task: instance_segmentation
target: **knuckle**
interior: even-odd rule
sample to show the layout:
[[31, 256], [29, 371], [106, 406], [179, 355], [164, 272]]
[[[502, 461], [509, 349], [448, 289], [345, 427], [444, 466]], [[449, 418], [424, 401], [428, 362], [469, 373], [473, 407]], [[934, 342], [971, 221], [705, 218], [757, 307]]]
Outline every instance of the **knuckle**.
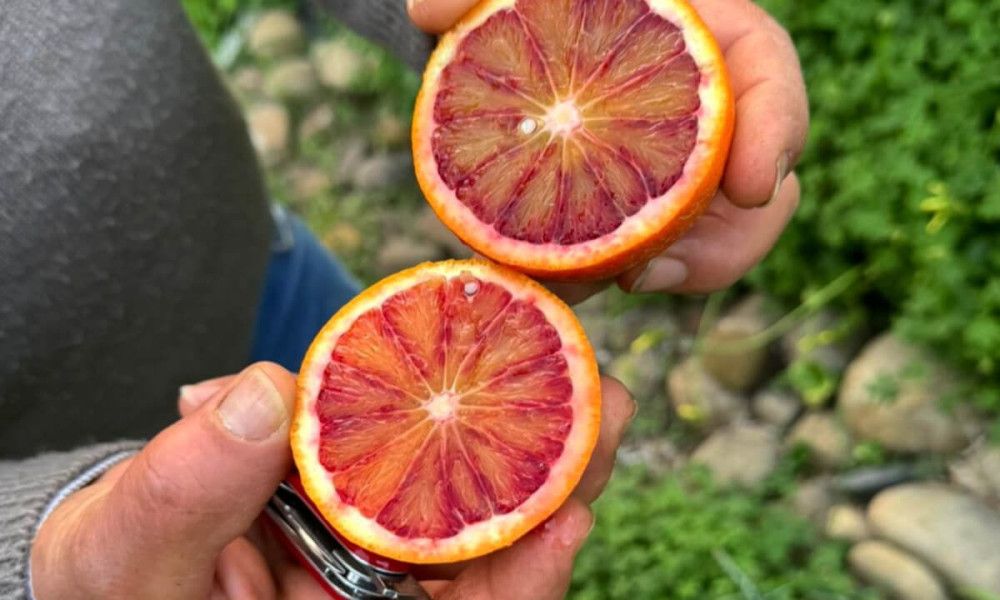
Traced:
[[142, 455], [139, 466], [141, 470], [141, 481], [136, 491], [140, 505], [159, 511], [175, 511], [182, 510], [185, 506], [185, 500], [182, 486], [171, 473], [169, 466], [164, 464], [165, 458], [161, 458], [156, 452]]
[[769, 27], [776, 42], [786, 47], [798, 56], [795, 48], [794, 41], [787, 29], [768, 15]]
[[757, 28], [760, 30], [766, 31], [773, 35], [774, 40], [794, 48], [792, 39], [786, 28], [766, 10], [753, 2], [748, 2], [750, 12], [753, 17], [759, 24]]
[[[151, 452], [144, 453], [137, 459], [138, 475], [125, 492], [133, 497], [125, 500], [131, 508], [126, 516], [130, 524], [143, 528], [154, 538], [164, 541], [180, 540], [192, 530], [207, 522], [221, 522], [241, 505], [241, 499], [234, 495], [237, 490], [229, 489], [224, 481], [216, 481], [198, 464], [202, 457], [196, 449], [189, 448], [175, 452], [165, 451], [164, 446]], [[229, 503], [219, 502], [222, 497], [229, 499]]]
[[613, 424], [609, 431], [612, 437], [609, 441], [611, 453], [615, 452], [637, 412], [638, 408], [634, 395], [621, 381], [609, 376], [602, 376], [602, 401], [605, 405], [601, 412], [608, 416]]

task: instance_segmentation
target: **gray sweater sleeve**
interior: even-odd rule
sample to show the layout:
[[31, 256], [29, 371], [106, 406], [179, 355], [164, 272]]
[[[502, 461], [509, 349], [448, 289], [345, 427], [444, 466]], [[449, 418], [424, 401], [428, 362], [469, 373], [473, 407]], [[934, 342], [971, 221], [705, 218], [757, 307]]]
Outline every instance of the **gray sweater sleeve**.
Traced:
[[0, 461], [0, 600], [25, 600], [29, 598], [29, 562], [30, 548], [37, 529], [44, 517], [64, 496], [89, 483], [114, 464], [128, 457], [143, 445], [137, 442], [121, 442], [91, 446], [70, 452], [45, 454], [29, 459], [17, 461]]
[[422, 71], [435, 44], [434, 38], [415, 27], [407, 16], [405, 0], [312, 0], [314, 5], [327, 12], [342, 23], [356, 32], [387, 49], [407, 65], [418, 72]]

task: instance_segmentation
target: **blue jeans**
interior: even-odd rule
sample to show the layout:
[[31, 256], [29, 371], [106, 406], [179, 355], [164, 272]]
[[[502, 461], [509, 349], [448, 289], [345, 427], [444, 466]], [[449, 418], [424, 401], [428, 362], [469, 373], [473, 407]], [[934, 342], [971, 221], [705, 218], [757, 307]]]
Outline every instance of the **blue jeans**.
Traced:
[[312, 340], [321, 328], [337, 310], [359, 293], [361, 286], [331, 252], [324, 247], [301, 220], [276, 206], [273, 210], [276, 227], [271, 259], [259, 308], [251, 357], [252, 362], [271, 361], [281, 365], [290, 371], [297, 372]]

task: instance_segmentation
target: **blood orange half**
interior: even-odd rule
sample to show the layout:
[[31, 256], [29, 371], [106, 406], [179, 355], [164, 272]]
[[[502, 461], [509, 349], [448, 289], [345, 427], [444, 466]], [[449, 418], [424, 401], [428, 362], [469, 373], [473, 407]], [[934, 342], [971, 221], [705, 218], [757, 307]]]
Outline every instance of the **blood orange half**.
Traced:
[[706, 207], [719, 185], [735, 125], [733, 100], [721, 52], [699, 17], [684, 0], [485, 0], [441, 40], [426, 69], [413, 120], [413, 146], [417, 176], [425, 196], [443, 222], [477, 252], [534, 276], [551, 279], [590, 280], [613, 276], [656, 255], [685, 232]]
[[469, 559], [510, 544], [555, 512], [578, 483], [596, 442], [600, 418], [599, 378], [593, 353], [573, 312], [557, 298], [523, 275], [482, 260], [427, 263], [385, 279], [356, 298], [333, 317], [313, 342], [300, 371], [298, 397], [291, 438], [295, 461], [307, 493], [333, 527], [356, 544], [387, 557], [411, 563], [441, 563]]

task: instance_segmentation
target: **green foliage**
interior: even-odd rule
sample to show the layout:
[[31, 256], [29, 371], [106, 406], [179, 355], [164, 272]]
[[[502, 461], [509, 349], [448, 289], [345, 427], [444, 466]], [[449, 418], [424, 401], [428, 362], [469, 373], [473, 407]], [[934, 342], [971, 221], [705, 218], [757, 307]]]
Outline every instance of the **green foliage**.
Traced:
[[255, 9], [283, 6], [293, 9], [298, 4], [297, 0], [182, 0], [182, 4], [189, 18], [207, 45], [212, 48], [223, 34], [234, 25], [241, 11]]
[[[1000, 248], [990, 242], [1000, 230], [1000, 62], [1000, 41], [991, 30], [1000, 19], [1000, 0], [930, 0], [912, 5], [905, 0], [879, 2], [762, 0], [789, 28], [798, 45], [811, 92], [813, 131], [800, 171], [804, 193], [802, 207], [779, 246], [749, 281], [792, 304], [804, 303], [801, 317], [836, 298], [848, 315], [866, 315], [876, 326], [891, 319], [906, 334], [935, 347], [983, 377], [1000, 375]], [[724, 491], [713, 486], [704, 471], [689, 471], [655, 482], [636, 470], [619, 471], [596, 506], [597, 525], [577, 564], [570, 596], [573, 600], [670, 599], [866, 600], [878, 596], [859, 588], [846, 573], [843, 544], [823, 541], [811, 525], [776, 503], [809, 466], [808, 449], [796, 446], [767, 484], [754, 491]], [[343, 37], [376, 65], [358, 89], [335, 97], [335, 140], [364, 130], [384, 111], [408, 120], [419, 79], [399, 63], [333, 24], [323, 37]], [[360, 230], [362, 250], [347, 262], [367, 280], [380, 238], [381, 210], [412, 211], [421, 201], [402, 190], [345, 194], [336, 189], [305, 207], [306, 219], [322, 233], [337, 223], [350, 223]], [[206, 43], [212, 48], [246, 11], [275, 6], [296, 7], [296, 0], [182, 0]], [[805, 359], [786, 372], [787, 382], [812, 404], [823, 404], [832, 393], [838, 376]], [[662, 296], [633, 296], [612, 292], [610, 311], [619, 314], [650, 304], [672, 309], [683, 307], [678, 300]], [[333, 173], [340, 156], [325, 142], [315, 147], [304, 143], [299, 158]], [[856, 464], [883, 464], [890, 455], [878, 445], [861, 443], [852, 450]], [[1000, 387], [978, 387], [977, 403], [1000, 409]], [[637, 352], [661, 342], [654, 335], [636, 339]], [[891, 381], [874, 394], [893, 397]], [[278, 181], [275, 196], [287, 196]]]
[[824, 405], [836, 392], [839, 381], [839, 377], [821, 364], [811, 360], [801, 359], [791, 363], [785, 371], [784, 376], [791, 388], [799, 394], [807, 406], [816, 407]]
[[595, 506], [597, 516], [595, 528], [578, 559], [569, 598], [576, 600], [607, 600], [645, 598], [668, 600], [739, 598], [777, 600], [875, 599], [879, 596], [863, 590], [844, 572], [844, 544], [822, 541], [812, 525], [764, 497], [774, 491], [771, 485], [760, 491], [725, 491], [714, 487], [705, 471], [690, 470], [660, 481], [649, 481], [637, 470], [620, 470]]
[[851, 456], [855, 465], [862, 466], [867, 466], [882, 465], [887, 463], [891, 456], [890, 452], [883, 446], [879, 443], [874, 441], [864, 441], [856, 444], [852, 449]]
[[1000, 596], [987, 591], [971, 589], [958, 589], [959, 596], [968, 600], [1000, 600]]
[[813, 124], [809, 143], [799, 168], [803, 190], [803, 204], [778, 246], [752, 278], [753, 284], [794, 303], [856, 265], [864, 265], [866, 279], [843, 297], [848, 307], [864, 307], [878, 320], [891, 321], [901, 333], [938, 351], [980, 379], [969, 391], [971, 399], [987, 409], [1000, 410], [1000, 292], [1000, 107], [1000, 40], [994, 30], [1000, 19], [999, 0], [894, 0], [864, 3], [837, 1], [803, 3], [792, 0], [762, 0], [761, 4], [782, 20], [798, 46], [809, 90]]
[[879, 374], [871, 379], [866, 388], [870, 401], [877, 404], [890, 404], [894, 402], [898, 396], [900, 389], [900, 383], [897, 378], [886, 374]]

